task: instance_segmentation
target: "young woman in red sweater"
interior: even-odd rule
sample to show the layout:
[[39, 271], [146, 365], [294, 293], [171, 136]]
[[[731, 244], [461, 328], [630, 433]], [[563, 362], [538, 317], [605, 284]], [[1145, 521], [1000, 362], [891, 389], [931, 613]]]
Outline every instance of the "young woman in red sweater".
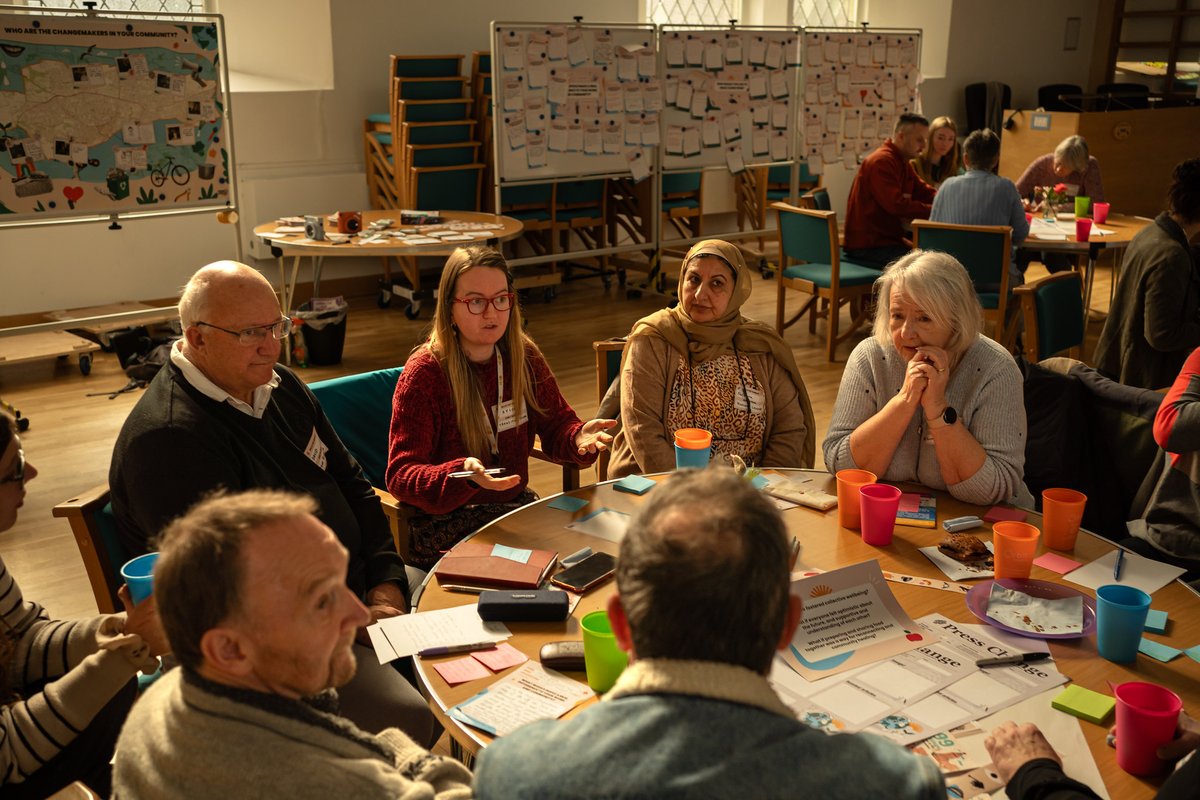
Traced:
[[[432, 329], [428, 339], [412, 352], [398, 381], [394, 397], [386, 479], [391, 494], [418, 511], [410, 519], [410, 565], [429, 569], [445, 550], [482, 525], [537, 498], [528, 488], [528, 459], [536, 436], [540, 436], [542, 448], [556, 462], [589, 465], [611, 442], [612, 419], [581, 422], [562, 395], [550, 367], [532, 339], [525, 333], [511, 273], [502, 255], [490, 247], [476, 245], [457, 249], [448, 259], [441, 278]], [[485, 471], [499, 467], [504, 471], [492, 476]], [[470, 477], [452, 477], [460, 472], [470, 472]]]

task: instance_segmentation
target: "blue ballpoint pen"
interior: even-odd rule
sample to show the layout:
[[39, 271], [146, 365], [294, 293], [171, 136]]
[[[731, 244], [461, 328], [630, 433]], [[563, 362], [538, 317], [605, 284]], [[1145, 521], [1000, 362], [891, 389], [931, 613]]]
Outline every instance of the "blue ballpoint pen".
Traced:
[[1118, 555], [1114, 564], [1113, 573], [1113, 579], [1119, 582], [1121, 578], [1121, 574], [1123, 566], [1124, 556], [1125, 552], [1123, 548], [1118, 550]]

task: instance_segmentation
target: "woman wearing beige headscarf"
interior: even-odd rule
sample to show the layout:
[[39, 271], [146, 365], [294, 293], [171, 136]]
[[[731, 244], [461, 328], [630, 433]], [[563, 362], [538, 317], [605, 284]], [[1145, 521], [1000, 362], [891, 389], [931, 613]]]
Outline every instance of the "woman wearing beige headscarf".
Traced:
[[615, 438], [609, 473], [613, 477], [673, 469], [675, 465], [674, 432], [681, 428], [702, 428], [712, 433], [714, 455], [735, 455], [756, 466], [812, 467], [814, 458], [815, 432], [811, 403], [790, 349], [771, 326], [744, 317], [739, 311], [752, 292], [752, 278], [740, 249], [722, 240], [705, 240], [692, 247], [682, 265], [678, 287], [679, 305], [647, 316], [634, 325], [625, 348], [621, 372], [620, 431]]

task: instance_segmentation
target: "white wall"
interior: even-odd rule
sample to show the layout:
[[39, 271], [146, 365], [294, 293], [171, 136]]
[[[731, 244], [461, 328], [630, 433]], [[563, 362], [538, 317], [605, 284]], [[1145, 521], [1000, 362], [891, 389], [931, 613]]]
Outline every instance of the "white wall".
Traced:
[[[510, 0], [504, 4], [472, 0], [403, 0], [334, 0], [330, 4], [335, 90], [236, 94], [233, 99], [234, 139], [245, 243], [252, 225], [279, 215], [362, 207], [367, 203], [362, 168], [361, 121], [366, 114], [385, 109], [387, 58], [390, 53], [465, 53], [488, 48], [492, 15], [501, 14], [501, 21], [569, 20], [577, 12], [588, 22], [635, 22], [639, 0]], [[234, 228], [217, 224], [210, 214], [188, 217], [128, 221], [122, 231], [109, 231], [103, 223], [0, 230], [0, 316], [133, 299], [173, 296], [195, 267], [236, 254]], [[1013, 86], [1015, 103], [1027, 106], [1034, 100], [1037, 86], [1052, 82], [1086, 83], [1095, 18], [1089, 0], [1011, 0], [994, 4], [973, 0], [871, 0], [869, 16], [874, 26], [945, 27], [945, 3], [951, 2], [945, 78], [929, 79], [922, 88], [928, 115], [947, 113], [965, 119], [961, 89], [974, 81], [999, 79]], [[295, 41], [288, 33], [306, 22], [280, 1], [278, 14], [255, 34], [267, 42]], [[852, 175], [835, 166], [827, 177], [836, 208], [843, 208]], [[328, 263], [326, 276], [365, 274], [378, 269], [374, 258], [347, 264]], [[1079, 51], [1061, 51], [1066, 16], [1083, 17]], [[765, 24], [779, 24], [777, 1], [769, 0], [756, 7]], [[262, 261], [258, 265], [274, 277], [274, 263]]]

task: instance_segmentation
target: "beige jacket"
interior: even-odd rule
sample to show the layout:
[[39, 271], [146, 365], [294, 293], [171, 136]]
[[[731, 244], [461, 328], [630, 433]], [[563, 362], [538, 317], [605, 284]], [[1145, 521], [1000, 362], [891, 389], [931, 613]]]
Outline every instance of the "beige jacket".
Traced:
[[[630, 474], [667, 471], [675, 468], [674, 432], [666, 430], [665, 421], [671, 390], [676, 378], [680, 361], [679, 353], [658, 336], [633, 336], [628, 343], [621, 373], [620, 429], [615, 437], [609, 471], [610, 479]], [[766, 435], [761, 466], [796, 467], [812, 467], [812, 459], [803, 457], [806, 434], [815, 426], [810, 412], [805, 414], [798, 391], [787, 370], [781, 367], [769, 353], [748, 354], [756, 380], [766, 389]]]

